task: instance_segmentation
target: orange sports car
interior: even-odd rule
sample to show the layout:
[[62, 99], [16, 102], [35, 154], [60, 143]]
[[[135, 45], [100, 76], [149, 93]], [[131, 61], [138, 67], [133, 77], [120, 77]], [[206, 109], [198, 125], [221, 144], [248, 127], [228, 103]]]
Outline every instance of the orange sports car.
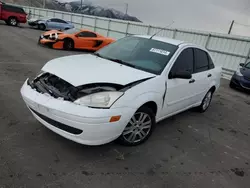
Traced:
[[115, 41], [114, 39], [107, 37], [101, 35], [95, 32], [88, 30], [84, 29], [80, 29], [72, 28], [74, 29], [64, 30], [66, 31], [51, 30], [44, 33], [39, 37], [39, 39], [38, 43], [55, 49], [63, 49], [67, 50], [80, 49], [86, 50], [95, 51]]

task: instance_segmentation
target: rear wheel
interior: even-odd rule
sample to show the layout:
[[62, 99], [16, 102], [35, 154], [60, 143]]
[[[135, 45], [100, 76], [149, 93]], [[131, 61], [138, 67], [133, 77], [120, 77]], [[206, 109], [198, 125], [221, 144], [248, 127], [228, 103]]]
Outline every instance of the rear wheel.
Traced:
[[38, 27], [39, 30], [45, 30], [46, 28], [45, 24], [39, 24]]
[[205, 112], [208, 108], [210, 105], [213, 95], [213, 91], [211, 88], [207, 93], [203, 99], [201, 104], [198, 108], [199, 111], [201, 112]]
[[74, 48], [74, 41], [71, 39], [64, 39], [63, 49], [64, 48], [66, 50], [73, 50]]
[[8, 20], [8, 25], [15, 26], [19, 25], [18, 24], [18, 22], [16, 18], [14, 17], [10, 17]]
[[149, 138], [152, 133], [155, 126], [155, 115], [151, 109], [145, 106], [144, 106], [137, 110], [137, 111], [130, 120], [120, 137], [117, 140], [120, 144], [128, 146], [135, 146], [140, 144], [144, 142]]

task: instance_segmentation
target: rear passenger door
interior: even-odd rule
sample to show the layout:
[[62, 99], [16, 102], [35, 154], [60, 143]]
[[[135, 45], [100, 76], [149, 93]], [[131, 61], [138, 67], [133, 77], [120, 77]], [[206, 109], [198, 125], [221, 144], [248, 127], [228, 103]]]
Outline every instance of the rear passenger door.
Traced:
[[49, 30], [53, 30], [54, 29], [59, 30], [60, 28], [60, 22], [59, 24], [58, 19], [54, 18], [50, 19], [47, 21], [47, 29]]
[[201, 102], [204, 97], [208, 90], [209, 90], [210, 80], [212, 76], [210, 68], [208, 55], [206, 51], [196, 48], [194, 48], [194, 71], [193, 78], [197, 89], [195, 89], [196, 93], [196, 95], [195, 99], [196, 103]]

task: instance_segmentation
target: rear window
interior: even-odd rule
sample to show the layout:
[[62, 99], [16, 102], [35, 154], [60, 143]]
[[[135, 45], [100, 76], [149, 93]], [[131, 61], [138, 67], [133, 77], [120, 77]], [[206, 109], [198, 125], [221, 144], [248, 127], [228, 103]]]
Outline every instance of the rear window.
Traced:
[[24, 10], [23, 9], [23, 8], [13, 6], [7, 5], [2, 5], [3, 10], [11, 12], [19, 13], [24, 14], [26, 14]]

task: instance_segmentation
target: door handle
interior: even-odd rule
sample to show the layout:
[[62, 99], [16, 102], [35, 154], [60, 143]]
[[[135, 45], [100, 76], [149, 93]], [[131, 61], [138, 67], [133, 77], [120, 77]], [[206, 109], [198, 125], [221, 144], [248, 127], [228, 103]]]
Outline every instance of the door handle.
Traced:
[[192, 79], [188, 82], [190, 83], [194, 83], [195, 81], [196, 80]]
[[213, 74], [208, 74], [207, 77], [211, 77], [212, 75]]

